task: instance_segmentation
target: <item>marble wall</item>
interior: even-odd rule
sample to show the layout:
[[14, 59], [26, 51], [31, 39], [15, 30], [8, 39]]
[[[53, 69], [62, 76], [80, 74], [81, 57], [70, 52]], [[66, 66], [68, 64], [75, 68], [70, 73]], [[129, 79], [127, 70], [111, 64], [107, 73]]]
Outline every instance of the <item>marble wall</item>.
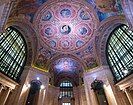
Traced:
[[91, 88], [91, 84], [95, 79], [102, 80], [104, 84], [104, 89], [107, 100], [109, 104], [110, 105], [130, 105], [128, 100], [126, 96], [125, 97], [125, 93], [120, 90], [114, 83], [113, 81], [113, 77], [110, 70], [108, 66], [101, 66], [97, 68], [95, 68], [91, 71], [84, 73], [84, 78], [85, 88], [87, 100], [87, 105], [98, 105], [97, 99], [95, 94], [93, 90]]
[[25, 105], [29, 92], [30, 88], [30, 85], [31, 81], [36, 80], [40, 81], [44, 87], [43, 89], [40, 88], [39, 92], [38, 101], [37, 105], [43, 105], [44, 103], [45, 98], [45, 94], [48, 88], [49, 78], [49, 74], [38, 70], [31, 67], [25, 67], [25, 69], [21, 76], [21, 80], [20, 83], [12, 93], [10, 96], [10, 98], [9, 98], [7, 103], [5, 104], [8, 105]]

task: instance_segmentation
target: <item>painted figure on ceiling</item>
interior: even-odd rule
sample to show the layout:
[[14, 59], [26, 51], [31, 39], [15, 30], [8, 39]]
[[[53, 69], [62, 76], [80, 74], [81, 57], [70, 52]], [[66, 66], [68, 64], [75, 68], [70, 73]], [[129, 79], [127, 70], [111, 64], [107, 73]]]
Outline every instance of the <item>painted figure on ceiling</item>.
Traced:
[[39, 68], [44, 69], [45, 67], [46, 62], [46, 58], [43, 56], [45, 55], [39, 54], [35, 63], [35, 66]]
[[116, 6], [116, 1], [114, 0], [96, 0], [95, 3], [96, 1], [96, 5], [98, 9], [102, 12], [116, 12], [117, 11]]

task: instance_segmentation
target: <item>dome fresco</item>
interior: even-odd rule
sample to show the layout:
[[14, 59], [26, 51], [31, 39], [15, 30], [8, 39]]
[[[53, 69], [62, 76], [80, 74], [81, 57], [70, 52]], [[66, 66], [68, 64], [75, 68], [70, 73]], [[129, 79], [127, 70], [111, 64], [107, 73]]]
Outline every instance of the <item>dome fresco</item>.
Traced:
[[58, 59], [54, 62], [53, 67], [54, 71], [59, 72], [75, 72], [76, 70], [79, 71], [77, 70], [82, 70], [82, 68], [78, 62], [74, 59], [67, 57], [65, 57], [63, 58]]
[[113, 16], [117, 16], [123, 14], [122, 6], [121, 5], [121, 1], [119, 0], [86, 0], [90, 5], [91, 3], [91, 5], [97, 14], [98, 17], [100, 22], [108, 18], [109, 17]]
[[[52, 62], [52, 65], [50, 65], [50, 73], [53, 73], [54, 83], [59, 83], [63, 78], [71, 79], [74, 83], [78, 85], [79, 81], [79, 77], [80, 77], [79, 75], [82, 71], [83, 73], [83, 68], [81, 64], [76, 59], [69, 57], [66, 56], [66, 57], [59, 58]], [[56, 85], [58, 84], [54, 84]]]
[[[22, 19], [22, 21], [29, 25], [35, 32], [36, 36], [38, 40], [37, 47], [33, 63], [34, 67], [36, 67], [40, 69], [38, 70], [49, 71], [49, 65], [56, 61], [56, 63], [55, 67], [53, 66], [56, 72], [57, 71], [62, 71], [62, 70], [71, 72], [72, 73], [71, 71], [79, 71], [74, 69], [78, 66], [71, 67], [73, 66], [71, 65], [78, 65], [82, 62], [84, 64], [80, 64], [85, 67], [85, 71], [87, 71], [99, 65], [99, 60], [98, 55], [97, 55], [95, 46], [99, 46], [98, 42], [95, 41], [96, 36], [98, 36], [97, 33], [99, 26], [109, 19], [109, 17], [117, 16], [122, 14], [122, 9], [120, 4], [120, 0], [114, 1], [116, 0], [21, 0], [17, 3], [16, 3], [12, 10], [10, 17], [18, 17]], [[78, 59], [76, 64], [74, 59], [71, 59], [73, 58]], [[30, 31], [27, 27], [27, 33]]]
[[57, 51], [66, 52], [74, 51], [81, 48], [86, 45], [93, 36], [94, 30], [97, 24], [97, 18], [94, 13], [93, 13], [91, 8], [87, 5], [87, 6], [84, 4], [80, 2], [69, 1], [67, 2], [57, 1], [59, 2], [52, 2], [51, 4], [47, 5], [45, 5], [38, 11], [34, 20], [35, 21], [34, 23], [36, 28], [39, 33], [41, 38], [46, 45], [53, 49]]
[[[76, 0], [75, 2], [79, 1], [80, 2], [85, 2], [89, 5], [91, 5], [98, 17], [99, 21], [102, 21], [111, 16], [121, 15], [123, 13], [122, 11], [122, 7], [120, 3], [122, 1], [118, 0], [117, 1], [115, 0]], [[50, 3], [48, 2], [60, 2], [60, 0], [24, 0], [20, 1], [15, 7], [14, 5], [13, 11], [11, 15], [14, 16], [20, 14], [24, 14], [28, 20], [32, 23], [33, 21], [33, 19], [39, 7], [40, 7], [46, 4], [46, 5]], [[61, 11], [61, 15], [67, 18], [67, 16], [68, 18], [71, 12], [68, 10], [70, 9], [65, 9]], [[68, 2], [73, 1], [71, 0], [67, 0]]]

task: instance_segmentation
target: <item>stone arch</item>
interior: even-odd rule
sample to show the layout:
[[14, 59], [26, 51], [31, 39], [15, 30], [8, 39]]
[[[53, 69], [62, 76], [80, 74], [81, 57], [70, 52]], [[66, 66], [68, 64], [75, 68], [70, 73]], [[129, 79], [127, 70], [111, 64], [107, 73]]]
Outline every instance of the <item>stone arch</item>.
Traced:
[[98, 29], [97, 32], [95, 39], [95, 45], [96, 51], [100, 65], [109, 65], [107, 64], [106, 53], [106, 45], [111, 32], [118, 26], [121, 24], [127, 24], [127, 22], [125, 20], [124, 16], [120, 16], [114, 17], [116, 16], [112, 17], [111, 17], [101, 23], [101, 24]]
[[[75, 57], [75, 56], [68, 54], [61, 54], [63, 55], [59, 55], [50, 60], [48, 65], [47, 66], [48, 69], [51, 75], [51, 85], [52, 83], [56, 86], [60, 85], [59, 84], [58, 82], [60, 82], [60, 80], [64, 79], [68, 79], [72, 82], [74, 82], [72, 83], [76, 85], [74, 86], [78, 86], [80, 82], [80, 80], [83, 76], [83, 74], [85, 71], [85, 65], [80, 59]], [[56, 69], [54, 69], [55, 61], [57, 60], [57, 62], [60, 58], [61, 59], [64, 58], [69, 58], [74, 60], [79, 64], [75, 66], [76, 68], [73, 72], [71, 71], [66, 72], [64, 71], [56, 71]], [[54, 62], [54, 63], [53, 63], [51, 62]], [[55, 84], [56, 83], [58, 84]]]
[[51, 62], [64, 57], [68, 57], [73, 59], [80, 63], [82, 67], [83, 72], [85, 72], [85, 70], [86, 66], [84, 62], [80, 61], [82, 60], [78, 58], [73, 55], [69, 54], [60, 54], [62, 55], [54, 56], [50, 61], [49, 59], [49, 63], [48, 61], [46, 67], [49, 71], [52, 64]]
[[26, 66], [31, 66], [33, 61], [34, 61], [36, 55], [38, 43], [38, 39], [36, 35], [36, 32], [35, 32], [33, 27], [27, 22], [23, 19], [19, 18], [11, 18], [13, 19], [9, 19], [6, 25], [6, 28], [11, 26], [17, 29], [23, 36], [27, 45], [27, 61], [26, 59], [27, 63], [26, 61]]

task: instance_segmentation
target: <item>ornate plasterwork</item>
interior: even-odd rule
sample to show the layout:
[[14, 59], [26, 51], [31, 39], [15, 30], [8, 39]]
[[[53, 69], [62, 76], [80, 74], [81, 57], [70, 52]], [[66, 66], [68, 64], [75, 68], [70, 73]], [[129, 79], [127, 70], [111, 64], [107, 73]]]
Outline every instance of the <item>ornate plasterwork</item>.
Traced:
[[51, 49], [53, 49], [56, 51], [67, 52], [74, 51], [78, 49], [80, 49], [89, 43], [90, 40], [93, 36], [93, 34], [97, 24], [97, 18], [95, 14], [89, 6], [90, 5], [86, 5], [85, 3], [68, 0], [66, 2], [58, 0], [43, 6], [38, 11], [34, 20], [34, 25], [36, 28], [36, 29], [44, 43]]
[[[64, 57], [64, 55], [70, 57], [71, 59], [71, 55], [76, 57], [81, 60], [85, 65], [85, 70], [89, 70], [99, 65], [99, 61], [103, 63], [104, 63], [103, 60], [97, 58], [100, 58], [105, 59], [105, 53], [103, 49], [105, 49], [105, 45], [101, 45], [102, 35], [104, 35], [104, 33], [102, 30], [98, 30], [96, 34], [96, 30], [101, 28], [104, 27], [104, 31], [108, 31], [106, 29], [108, 23], [107, 20], [110, 20], [110, 24], [109, 25], [111, 26], [113, 19], [111, 21], [108, 17], [113, 16], [114, 18], [114, 12], [115, 12], [115, 16], [119, 15], [118, 11], [113, 11], [112, 10], [106, 11], [99, 16], [99, 11], [104, 12], [98, 8], [97, 2], [101, 0], [96, 0], [95, 5], [93, 0], [91, 3], [90, 0], [82, 1], [84, 0], [66, 0], [65, 2], [62, 0], [50, 0], [43, 2], [39, 3], [39, 2], [33, 0], [29, 0], [29, 1], [24, 0], [19, 3], [16, 7], [15, 11], [13, 11], [14, 14], [10, 16], [19, 16], [24, 19], [29, 21], [28, 24], [34, 25], [32, 28], [36, 30], [35, 33], [39, 36], [37, 36], [39, 44], [38, 44], [36, 49], [37, 51], [34, 57], [35, 58], [34, 62], [33, 62], [36, 67], [46, 70], [47, 68], [53, 60], [53, 58], [58, 56], [61, 55], [60, 58]], [[26, 15], [30, 15], [32, 18], [28, 19]], [[105, 44], [105, 40], [103, 38], [103, 44]], [[29, 31], [29, 28], [25, 29], [25, 30]], [[36, 43], [32, 43], [34, 47]], [[104, 52], [100, 53], [101, 49]], [[105, 14], [109, 14], [108, 16]], [[34, 21], [30, 21], [34, 19]], [[25, 5], [28, 4], [29, 6]], [[99, 23], [101, 20], [100, 25]], [[102, 4], [104, 4], [103, 1]], [[19, 7], [19, 12], [18, 10]], [[34, 16], [35, 13], [35, 18]], [[99, 20], [98, 19], [100, 16]], [[79, 60], [77, 61], [80, 62]]]
[[75, 85], [78, 85], [79, 83], [79, 79], [82, 72], [83, 74], [83, 68], [79, 61], [71, 57], [66, 57], [68, 56], [64, 57], [63, 57], [56, 60], [52, 62], [50, 69], [50, 73], [53, 74], [53, 77], [52, 77], [54, 81], [55, 84], [56, 82], [55, 86], [56, 85], [63, 79], [68, 79], [72, 80], [72, 83], [73, 81]]

